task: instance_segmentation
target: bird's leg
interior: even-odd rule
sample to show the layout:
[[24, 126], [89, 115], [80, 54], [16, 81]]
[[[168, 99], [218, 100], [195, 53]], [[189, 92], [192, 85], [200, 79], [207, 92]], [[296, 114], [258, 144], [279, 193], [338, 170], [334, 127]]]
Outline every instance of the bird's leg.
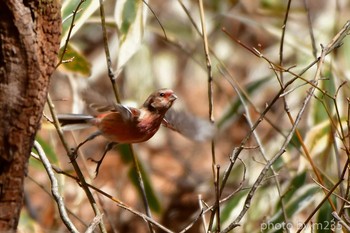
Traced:
[[99, 132], [101, 131], [97, 131], [93, 133], [87, 138], [82, 142], [78, 144], [78, 146], [74, 149], [72, 154], [74, 157], [74, 159], [76, 159], [78, 155], [78, 153], [77, 153], [79, 148], [85, 144], [87, 142], [92, 140], [103, 133]]
[[103, 154], [101, 158], [102, 159], [97, 160], [90, 158], [88, 159], [91, 161], [97, 163], [97, 166], [95, 171], [96, 175], [96, 177], [97, 177], [99, 170], [99, 168], [104, 158], [108, 151], [110, 151], [113, 147], [117, 145], [119, 143], [113, 142], [109, 142], [106, 146]]

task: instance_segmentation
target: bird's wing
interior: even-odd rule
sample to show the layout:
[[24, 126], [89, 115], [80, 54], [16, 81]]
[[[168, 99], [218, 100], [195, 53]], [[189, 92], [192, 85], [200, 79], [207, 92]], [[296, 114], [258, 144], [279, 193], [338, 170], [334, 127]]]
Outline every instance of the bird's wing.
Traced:
[[215, 136], [216, 128], [212, 123], [207, 120], [202, 119], [188, 113], [184, 111], [180, 111], [169, 109], [165, 115], [162, 123], [165, 126], [180, 133], [190, 139], [196, 141], [203, 141], [211, 139]]
[[140, 110], [136, 108], [130, 107], [125, 106], [120, 104], [114, 104], [114, 107], [112, 111], [120, 113], [121, 116], [124, 121], [133, 121], [138, 118], [140, 114]]

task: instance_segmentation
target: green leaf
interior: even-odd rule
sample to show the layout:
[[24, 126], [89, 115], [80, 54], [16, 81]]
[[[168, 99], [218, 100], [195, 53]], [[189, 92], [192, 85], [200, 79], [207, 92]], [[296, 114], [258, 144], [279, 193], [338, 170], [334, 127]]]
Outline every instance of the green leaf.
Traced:
[[329, 132], [330, 134], [331, 127], [330, 123], [331, 124], [329, 120], [325, 120], [325, 121], [316, 125], [309, 129], [304, 138], [304, 142], [308, 147], [309, 152], [312, 158], [316, 155], [321, 153], [326, 150], [330, 143]]
[[[325, 233], [332, 232], [333, 227], [337, 227], [336, 222], [333, 217], [332, 215], [332, 211], [333, 211], [329, 203], [330, 202], [325, 202], [320, 209], [318, 213], [316, 222], [313, 222], [312, 224], [315, 231], [315, 233]], [[333, 203], [336, 203], [336, 199], [333, 197], [331, 197]], [[341, 225], [339, 225], [338, 226], [341, 230]]]
[[[91, 1], [84, 1], [81, 5], [75, 17], [74, 26], [71, 33], [70, 37], [72, 37], [76, 32], [80, 30], [83, 25], [85, 24], [88, 19], [99, 7], [99, 1], [93, 1], [89, 0]], [[68, 35], [69, 30], [71, 26], [73, 11], [75, 11], [80, 1], [72, 0], [66, 0], [62, 6], [61, 10], [62, 20], [63, 20], [62, 25], [61, 46], [59, 47], [63, 47], [66, 42]]]
[[[81, 52], [75, 47], [73, 43], [69, 43], [69, 44], [64, 55], [63, 61], [68, 61], [66, 60], [70, 61], [64, 63], [59, 67], [67, 71], [78, 74], [83, 77], [89, 77], [91, 74], [91, 64]], [[63, 52], [61, 48], [60, 55]]]
[[[326, 120], [329, 119], [329, 115], [327, 113], [326, 109], [328, 109], [329, 113], [332, 114], [334, 107], [334, 102], [328, 96], [324, 96], [320, 91], [316, 91], [315, 94], [318, 98], [319, 99], [315, 101], [315, 103], [313, 107], [313, 113], [314, 123], [317, 124]], [[333, 75], [328, 70], [325, 75], [326, 79], [320, 81], [320, 88], [332, 96], [335, 95], [336, 89], [336, 88]]]
[[[38, 142], [42, 147], [45, 153], [51, 164], [59, 165], [58, 164], [58, 159], [54, 149], [53, 150], [52, 146], [40, 137], [36, 135], [36, 139]], [[43, 169], [43, 166], [41, 162], [35, 159], [30, 159], [29, 162], [30, 166], [34, 167], [37, 169]], [[37, 154], [37, 152], [33, 147], [33, 152]]]
[[[288, 218], [290, 218], [297, 213], [302, 210], [308, 207], [313, 201], [315, 197], [315, 194], [319, 191], [319, 187], [313, 184], [305, 185], [297, 189], [294, 194], [291, 198], [285, 205], [285, 211]], [[283, 213], [281, 208], [276, 208], [276, 213], [272, 218], [268, 219], [266, 223], [263, 224], [267, 226], [263, 232], [283, 232], [283, 227], [286, 223], [284, 222]], [[296, 226], [299, 223], [291, 223]]]
[[[138, 161], [142, 176], [143, 181], [144, 183], [146, 194], [149, 205], [151, 209], [152, 210], [158, 213], [161, 211], [161, 206], [157, 196], [156, 195], [148, 174], [145, 171], [141, 162], [142, 161]], [[132, 156], [130, 152], [130, 148], [128, 144], [120, 144], [122, 145], [118, 145], [118, 151], [120, 152], [122, 160], [124, 163], [129, 164], [133, 162]], [[139, 182], [137, 173], [133, 163], [128, 173], [129, 177], [132, 182], [132, 183], [138, 191], [141, 199], [142, 195]]]
[[122, 34], [122, 38], [124, 38], [120, 40], [124, 41], [125, 38], [128, 33], [131, 26], [136, 20], [138, 6], [136, 5], [141, 2], [140, 1], [134, 0], [128, 0], [127, 2], [126, 0], [122, 10], [122, 20], [121, 24], [120, 31]]
[[[241, 108], [242, 104], [239, 98], [237, 97], [232, 101], [231, 105], [223, 116], [219, 119], [217, 123], [217, 127], [220, 128], [228, 122], [229, 122], [235, 118], [238, 114], [239, 109]], [[264, 77], [266, 78], [260, 79], [247, 85], [246, 89], [247, 93], [247, 94], [251, 95], [255, 92], [260, 90], [259, 88], [269, 80], [271, 79], [268, 77]]]
[[117, 148], [121, 156], [122, 161], [127, 164], [131, 163], [132, 161], [132, 156], [130, 152], [130, 146], [127, 144], [121, 144], [117, 146]]
[[116, 4], [114, 17], [119, 31], [119, 46], [118, 57], [117, 70], [120, 70], [127, 62], [140, 48], [143, 37], [144, 31], [144, 27], [146, 23], [146, 10], [144, 7], [142, 0], [118, 0]]
[[233, 211], [237, 208], [240, 208], [239, 204], [241, 200], [241, 199], [245, 197], [249, 190], [243, 190], [238, 193], [232, 198], [228, 201], [222, 209], [220, 217], [221, 218], [221, 222], [224, 223], [231, 218], [231, 215]]
[[[155, 211], [156, 213], [160, 213], [161, 209], [161, 206], [157, 196], [156, 195], [153, 188], [148, 175], [144, 170], [142, 164], [140, 164], [140, 167], [143, 181], [147, 198], [147, 200], [151, 210]], [[129, 176], [132, 182], [138, 190], [140, 197], [142, 197], [142, 192], [139, 183], [138, 175], [134, 166], [132, 166], [129, 171]]]
[[20, 212], [20, 217], [18, 225], [18, 228], [19, 232], [40, 232], [40, 228], [37, 224], [37, 221], [32, 218], [29, 214], [25, 208]]
[[[296, 193], [299, 189], [305, 185], [306, 179], [306, 171], [304, 170], [303, 172], [294, 177], [290, 183], [290, 184], [284, 189], [288, 191], [283, 195], [283, 199], [285, 203], [288, 203], [291, 199]], [[281, 208], [281, 204], [280, 201], [276, 207], [276, 211], [277, 211]]]

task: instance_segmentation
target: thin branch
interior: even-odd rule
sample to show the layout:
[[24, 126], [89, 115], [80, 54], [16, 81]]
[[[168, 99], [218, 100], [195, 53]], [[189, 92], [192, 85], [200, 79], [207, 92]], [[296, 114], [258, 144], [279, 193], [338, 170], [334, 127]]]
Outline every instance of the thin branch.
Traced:
[[[346, 139], [342, 139], [342, 141], [344, 141], [345, 148], [345, 152], [346, 152], [348, 158], [344, 166], [343, 171], [341, 177], [345, 177], [345, 173], [347, 172], [348, 174], [347, 175], [347, 185], [344, 196], [346, 200], [347, 199], [348, 199], [350, 191], [350, 172], [348, 172], [348, 170], [350, 154], [349, 150], [350, 146], [350, 142], [349, 138], [348, 141], [347, 139], [348, 145], [346, 145]], [[349, 134], [350, 130], [350, 100], [348, 97], [347, 99], [347, 131]], [[338, 213], [339, 213], [339, 216], [343, 216], [343, 215], [345, 212], [345, 206], [346, 202], [343, 201], [343, 203], [341, 203], [341, 207]]]
[[[207, 232], [207, 228], [208, 230], [207, 226], [206, 219], [204, 214], [202, 214], [202, 220], [203, 228], [203, 232]], [[199, 207], [201, 211], [202, 213], [204, 209], [203, 204], [202, 196], [200, 193], [198, 196]]]
[[68, 45], [71, 35], [73, 29], [75, 25], [75, 19], [77, 14], [80, 10], [81, 5], [87, 0], [80, 0], [80, 1], [77, 6], [75, 10], [73, 11], [72, 16], [72, 20], [71, 25], [69, 29], [67, 37], [63, 48], [61, 56], [58, 63], [57, 64], [55, 68], [56, 70], [57, 68], [57, 67], [63, 63], [64, 53], [65, 55]]
[[220, 186], [219, 182], [220, 172], [220, 165], [217, 165], [216, 167], [216, 171], [215, 188], [215, 203], [217, 207], [216, 210], [216, 217], [217, 227], [216, 231], [219, 232], [220, 232], [221, 227], [220, 216]]
[[329, 198], [330, 196], [335, 190], [343, 180], [339, 180], [332, 188], [323, 199], [312, 212], [304, 222], [305, 223], [301, 224], [297, 232], [295, 233], [300, 233], [303, 229], [308, 223], [314, 215], [322, 206]]
[[[238, 186], [238, 188], [236, 188], [236, 190], [232, 192], [227, 196], [221, 199], [220, 200], [220, 204], [228, 200], [232, 197], [237, 193], [243, 189], [243, 185], [246, 179], [246, 172], [247, 170], [246, 165], [243, 161], [243, 160], [238, 157], [237, 159], [243, 164], [243, 171], [242, 178]], [[230, 159], [231, 161], [231, 158]]]
[[[206, 63], [207, 70], [208, 84], [208, 92], [209, 114], [209, 121], [214, 122], [213, 109], [213, 84], [212, 67], [209, 49], [208, 41], [207, 36], [206, 25], [205, 14], [202, 0], [198, 0], [200, 13], [201, 27], [201, 32], [202, 37]], [[214, 180], [214, 187], [218, 177], [216, 180], [215, 177], [217, 177], [215, 169], [216, 163], [215, 149], [215, 145], [214, 138], [211, 142], [212, 165], [212, 169]], [[213, 212], [208, 228], [209, 231], [212, 227], [213, 221], [213, 219], [216, 212], [217, 218], [218, 220], [219, 218], [219, 205], [217, 205], [215, 209], [217, 210]], [[218, 195], [220, 192], [219, 185], [217, 182], [218, 193], [217, 191]], [[220, 195], [217, 196], [217, 202], [220, 198]], [[218, 221], [218, 228], [220, 224]]]
[[58, 182], [55, 176], [51, 165], [43, 149], [40, 144], [36, 141], [34, 141], [34, 147], [38, 154], [42, 162], [51, 182], [51, 191], [54, 199], [57, 204], [58, 209], [62, 220], [65, 225], [70, 232], [79, 233], [79, 232], [68, 216], [63, 199], [59, 192], [58, 187]]
[[165, 30], [163, 26], [158, 17], [154, 11], [150, 6], [145, 0], [143, 0], [143, 3], [146, 5], [153, 15], [161, 28], [164, 35], [164, 39], [167, 40], [168, 40], [168, 38]]
[[[128, 206], [118, 199], [88, 183], [86, 183], [87, 186], [95, 191], [100, 194], [114, 202], [117, 206], [130, 212], [148, 222], [152, 224], [165, 232], [169, 233], [173, 233], [174, 232], [168, 229], [151, 218], [142, 213], [132, 209], [132, 208]], [[79, 185], [79, 186], [83, 186], [79, 178], [64, 171], [60, 168], [56, 166], [51, 164], [52, 168], [56, 173], [61, 174], [70, 178], [76, 181]], [[36, 159], [40, 159], [38, 157], [34, 156], [32, 156]]]
[[[230, 75], [231, 79], [230, 79], [223, 74], [226, 79], [233, 88], [234, 89], [244, 108], [246, 120], [250, 128], [254, 125], [253, 124], [248, 107], [248, 106], [244, 98], [235, 84], [237, 83], [235, 79]], [[285, 222], [289, 221], [288, 220], [282, 195], [281, 187], [278, 178], [277, 174], [274, 168], [272, 166], [271, 169], [277, 189], [280, 199], [281, 203], [281, 207], [283, 214]], [[257, 132], [254, 129], [253, 134], [253, 135], [258, 145], [258, 148], [265, 162], [265, 164], [268, 160], [264, 147]], [[289, 230], [290, 229], [286, 230], [289, 231]]]
[[312, 45], [312, 49], [314, 58], [317, 58], [317, 49], [314, 35], [313, 30], [312, 24], [310, 11], [307, 0], [303, 0], [304, 7], [306, 11], [307, 15], [307, 17], [309, 32], [310, 36]]
[[184, 233], [190, 229], [194, 224], [195, 223], [198, 221], [203, 214], [203, 211], [201, 211], [195, 219], [187, 226], [181, 231], [178, 233]]
[[178, 0], [179, 3], [181, 7], [184, 11], [190, 21], [192, 26], [194, 26], [194, 27], [198, 34], [202, 37], [203, 35], [200, 29], [197, 25], [195, 21], [191, 15], [189, 11], [185, 6], [182, 1], [183, 0]]
[[345, 223], [346, 222], [342, 220], [337, 213], [338, 212], [333, 211], [335, 212], [332, 212], [332, 216], [344, 227], [346, 228], [349, 233], [350, 231], [350, 226]]
[[246, 144], [253, 133], [253, 132], [263, 120], [272, 107], [277, 101], [280, 97], [279, 97], [281, 93], [283, 93], [285, 89], [286, 88], [293, 83], [296, 79], [295, 77], [294, 79], [293, 79], [286, 83], [285, 87], [279, 90], [279, 91], [270, 102], [263, 111], [243, 140], [241, 142], [240, 146], [235, 149], [232, 153], [233, 160], [231, 160], [230, 164], [227, 169], [223, 177], [220, 188], [220, 192], [222, 195], [223, 189], [225, 186], [229, 176], [232, 170], [234, 163], [238, 156], [242, 151], [245, 147], [245, 143]]
[[[51, 192], [47, 190], [46, 186], [43, 185], [38, 182], [32, 177], [29, 175], [28, 174], [28, 179], [29, 179], [36, 185], [42, 189], [42, 191], [46, 193], [51, 198], [53, 198], [51, 194], [52, 194]], [[69, 215], [73, 216], [77, 221], [85, 227], [87, 228], [88, 226], [88, 224], [87, 224], [78, 216], [68, 208], [66, 208], [66, 212], [67, 211]], [[41, 160], [37, 154], [33, 152], [31, 152], [31, 156], [37, 160], [41, 162]], [[51, 164], [52, 167], [55, 172], [58, 173], [56, 170], [55, 165]]]
[[[88, 187], [83, 174], [77, 162], [76, 162], [74, 153], [72, 153], [69, 146], [65, 139], [59, 122], [57, 116], [54, 106], [54, 105], [49, 94], [48, 93], [47, 101], [48, 105], [53, 121], [53, 123], [55, 127], [59, 137], [64, 147], [72, 165], [75, 171], [76, 172], [82, 187], [85, 192], [88, 199], [96, 216], [101, 214], [99, 208], [98, 210], [97, 204], [93, 196]], [[103, 221], [99, 222], [99, 227], [102, 232], [105, 233], [107, 232]]]
[[[228, 232], [238, 225], [239, 222], [243, 217], [248, 210], [250, 206], [251, 201], [257, 189], [270, 167], [285, 151], [293, 136], [297, 131], [297, 127], [306, 108], [311, 99], [316, 88], [312, 86], [309, 91], [303, 102], [302, 106], [294, 122], [293, 123], [292, 128], [279, 151], [278, 152], [264, 167], [248, 194], [243, 208], [241, 212], [235, 220], [225, 229], [221, 232]], [[318, 60], [318, 67], [315, 74], [314, 81], [317, 87], [317, 81], [320, 77], [321, 69], [323, 65], [325, 56], [329, 53], [334, 49], [341, 45], [342, 41], [349, 32], [350, 30], [350, 21], [348, 21], [341, 30], [326, 47], [322, 48], [322, 52], [320, 57]], [[255, 130], [255, 126], [261, 119], [261, 115], [257, 122], [253, 127], [253, 128], [248, 135], [250, 136], [253, 130]], [[326, 196], [332, 206], [333, 202], [329, 199], [329, 192]], [[279, 90], [283, 92], [286, 87], [288, 83]], [[236, 153], [240, 153], [241, 149], [239, 147]], [[272, 101], [273, 104], [276, 97]], [[246, 137], [241, 144], [246, 140]], [[254, 53], [258, 53], [255, 50]], [[333, 205], [332, 208], [336, 208]]]
[[[327, 193], [331, 191], [330, 190], [318, 182], [318, 181], [313, 178], [311, 179], [319, 186], [327, 192]], [[335, 193], [333, 193], [334, 196], [340, 199], [345, 202], [349, 205], [350, 203], [350, 201], [349, 201], [345, 198]], [[343, 179], [345, 178], [341, 177], [340, 176], [341, 180], [345, 180]]]
[[[100, 0], [100, 13], [101, 23], [103, 34], [103, 39], [105, 51], [107, 65], [108, 73], [114, 93], [117, 102], [120, 103], [120, 99], [118, 89], [116, 85], [116, 78], [113, 72], [111, 59], [110, 55], [107, 35], [105, 21], [105, 16], [104, 9], [103, 0]], [[151, 210], [150, 209], [147, 198], [144, 184], [141, 173], [139, 163], [138, 165], [138, 160], [134, 152], [133, 148], [131, 144], [129, 144], [128, 146], [131, 154], [133, 158], [134, 167], [135, 167], [138, 178], [139, 185], [141, 190], [142, 198], [146, 213], [149, 218], [152, 218]], [[153, 228], [152, 230], [152, 225], [148, 223], [149, 228], [150, 232], [154, 232]], [[118, 73], [121, 71], [117, 71]]]
[[230, 231], [237, 226], [250, 207], [250, 204], [255, 193], [257, 189], [260, 185], [263, 179], [268, 171], [272, 165], [281, 155], [285, 153], [286, 149], [292, 138], [298, 125], [309, 102], [312, 96], [312, 91], [310, 91], [310, 92], [305, 99], [301, 108], [297, 116], [295, 123], [287, 136], [287, 137], [284, 142], [280, 149], [273, 157], [273, 158], [268, 161], [262, 170], [260, 174], [254, 183], [248, 194], [243, 208], [238, 216], [234, 221], [230, 223], [228, 227], [223, 230], [222, 233], [226, 233]]
[[[147, 198], [145, 187], [142, 176], [141, 170], [139, 164], [138, 159], [135, 153], [131, 144], [129, 144], [129, 151], [131, 152], [133, 160], [134, 168], [136, 170], [138, 181], [140, 188], [142, 196], [143, 203], [146, 211], [147, 216], [152, 219], [152, 216], [149, 204]], [[151, 232], [155, 232], [154, 231], [149, 223], [149, 228]]]
[[103, 43], [106, 57], [106, 61], [107, 65], [108, 75], [110, 79], [116, 100], [117, 100], [117, 103], [120, 103], [120, 99], [118, 89], [116, 85], [116, 78], [112, 68], [112, 64], [111, 59], [108, 42], [107, 32], [106, 28], [105, 15], [104, 9], [103, 0], [99, 0], [100, 6], [100, 15], [102, 31], [103, 39]]
[[102, 213], [101, 215], [97, 215], [95, 216], [85, 232], [86, 233], [93, 233], [98, 224], [102, 221], [103, 215]]
[[[284, 49], [284, 39], [287, 26], [287, 23], [290, 10], [291, 2], [291, 0], [288, 0], [287, 8], [286, 11], [283, 24], [282, 27], [281, 41], [279, 51], [279, 64], [282, 68], [283, 64], [284, 58], [283, 59]], [[280, 80], [282, 87], [284, 81], [282, 69], [280, 72]]]

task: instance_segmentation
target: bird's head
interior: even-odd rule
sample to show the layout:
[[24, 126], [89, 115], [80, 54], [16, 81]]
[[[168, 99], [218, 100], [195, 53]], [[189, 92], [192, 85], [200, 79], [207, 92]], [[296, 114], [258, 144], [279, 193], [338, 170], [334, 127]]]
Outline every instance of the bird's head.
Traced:
[[151, 111], [156, 111], [160, 113], [165, 113], [171, 107], [173, 103], [177, 98], [177, 97], [172, 90], [168, 89], [160, 89], [151, 94], [147, 99], [143, 105], [143, 107], [144, 107]]

